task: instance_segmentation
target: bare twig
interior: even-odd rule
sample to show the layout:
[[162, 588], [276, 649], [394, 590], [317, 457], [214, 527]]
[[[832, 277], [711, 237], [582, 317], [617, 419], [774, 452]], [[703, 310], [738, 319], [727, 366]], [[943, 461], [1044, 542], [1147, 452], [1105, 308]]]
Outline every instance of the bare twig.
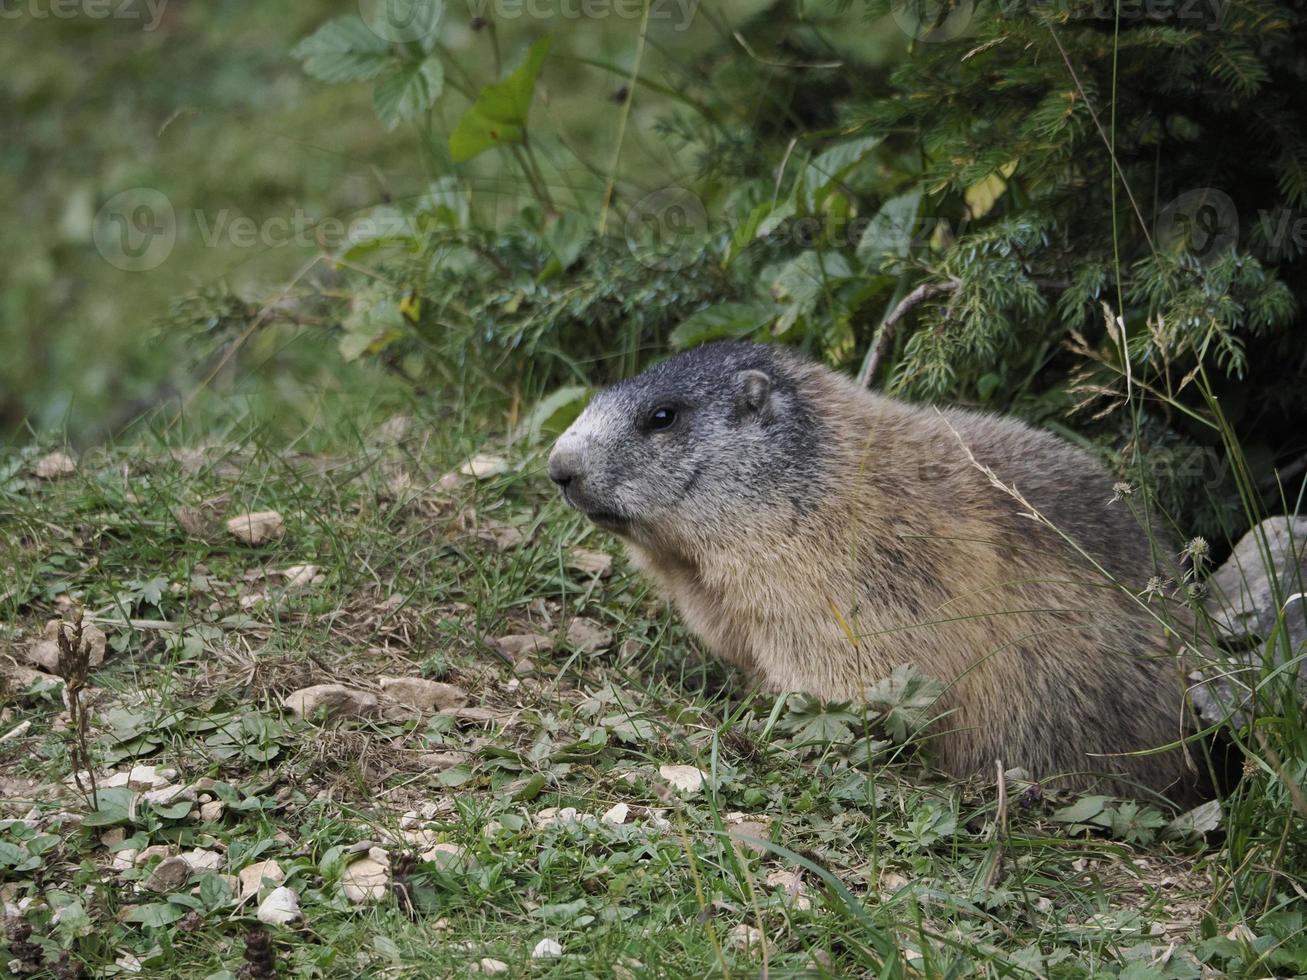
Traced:
[[882, 321], [858, 375], [857, 381], [860, 387], [867, 387], [875, 375], [887, 352], [900, 322], [914, 307], [926, 300], [942, 294], [955, 292], [962, 286], [959, 279], [951, 279], [945, 282], [922, 283], [914, 289], [888, 313]]

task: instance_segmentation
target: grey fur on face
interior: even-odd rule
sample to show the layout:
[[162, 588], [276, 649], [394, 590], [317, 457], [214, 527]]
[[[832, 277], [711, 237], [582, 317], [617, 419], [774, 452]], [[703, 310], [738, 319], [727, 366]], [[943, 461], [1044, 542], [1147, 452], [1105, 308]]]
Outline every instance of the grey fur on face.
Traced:
[[747, 524], [750, 513], [803, 503], [816, 475], [821, 426], [798, 397], [784, 350], [750, 344], [724, 344], [702, 347], [654, 366], [643, 374], [599, 392], [572, 426], [558, 439], [549, 461], [549, 475], [558, 483], [568, 503], [600, 525], [632, 538], [674, 535], [689, 525], [718, 526], [726, 514]]

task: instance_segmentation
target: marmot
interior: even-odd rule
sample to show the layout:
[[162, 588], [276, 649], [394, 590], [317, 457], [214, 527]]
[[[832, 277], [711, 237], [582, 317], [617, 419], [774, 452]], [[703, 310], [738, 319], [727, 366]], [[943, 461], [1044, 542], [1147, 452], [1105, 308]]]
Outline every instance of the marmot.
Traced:
[[[758, 674], [775, 691], [808, 693], [827, 700], [849, 700], [905, 662], [946, 684], [929, 740], [942, 767], [956, 776], [994, 776], [996, 761], [1063, 786], [1137, 796], [1153, 791], [1187, 802], [1195, 785], [1181, 749], [1131, 756], [1175, 742], [1188, 728], [1183, 668], [1164, 638], [1167, 631], [1140, 598], [1165, 565], [1098, 462], [1054, 435], [1008, 418], [907, 404], [861, 389], [850, 380], [781, 346], [724, 341], [680, 354], [598, 393], [552, 450], [547, 469], [571, 505], [624, 540], [634, 563], [659, 581], [687, 623], [720, 658]], [[1057, 531], [1032, 518], [1026, 506], [994, 482], [982, 466], [1028, 501]]]

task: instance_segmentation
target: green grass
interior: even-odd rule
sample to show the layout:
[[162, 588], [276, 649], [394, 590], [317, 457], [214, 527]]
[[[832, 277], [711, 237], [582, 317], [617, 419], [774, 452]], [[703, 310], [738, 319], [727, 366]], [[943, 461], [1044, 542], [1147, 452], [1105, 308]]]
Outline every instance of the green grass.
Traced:
[[[95, 976], [112, 976], [127, 953], [140, 959], [144, 976], [465, 976], [483, 957], [505, 962], [512, 976], [998, 976], [1257, 977], [1307, 972], [1302, 875], [1282, 850], [1259, 843], [1236, 868], [1230, 842], [1279, 838], [1282, 827], [1238, 826], [1202, 839], [1166, 829], [1169, 817], [1149, 808], [1011, 787], [1002, 835], [993, 785], [949, 783], [930, 771], [928, 750], [889, 743], [856, 712], [797, 703], [778, 706], [704, 655], [619, 556], [606, 579], [573, 570], [567, 560], [574, 548], [616, 552], [613, 542], [561, 507], [544, 480], [539, 447], [509, 446], [509, 472], [447, 488], [441, 479], [481, 446], [473, 420], [485, 407], [378, 431], [378, 404], [319, 420], [312, 448], [234, 423], [228, 440], [197, 449], [175, 432], [84, 455], [67, 479], [36, 479], [37, 449], [9, 452], [0, 468], [0, 662], [9, 676], [0, 721], [0, 792], [0, 894], [32, 931], [25, 941], [11, 918], [6, 963], [23, 952], [48, 977], [63, 950]], [[178, 770], [176, 781], [227, 805], [208, 820], [194, 806], [125, 809], [126, 795], [103, 789], [98, 811], [66, 784], [73, 744], [59, 693], [12, 680], [13, 666], [49, 617], [68, 616], [75, 603], [107, 632], [110, 652], [84, 694], [93, 717], [88, 743], [101, 778], [139, 762]], [[290, 690], [334, 680], [375, 693], [380, 675], [425, 676], [462, 686], [485, 718], [297, 720], [281, 707]], [[299, 896], [303, 922], [263, 927], [222, 876], [274, 858]], [[219, 866], [174, 890], [143, 891], [154, 864], [113, 871], [115, 850], [153, 846], [214, 851]], [[345, 869], [370, 842], [387, 848], [397, 884], [379, 900], [355, 905], [342, 891]], [[221, 517], [275, 509], [286, 521], [282, 538], [250, 547], [224, 531]], [[554, 637], [556, 648], [515, 666], [495, 649], [494, 638], [525, 631]], [[613, 632], [609, 648], [592, 654], [568, 645], [567, 624], [578, 615]], [[1253, 804], [1281, 790], [1263, 773], [1242, 788], [1238, 812], [1256, 820], [1286, 811]], [[271, 935], [276, 973], [240, 972], [253, 932]], [[662, 765], [697, 766], [707, 777], [700, 792], [678, 794], [658, 772]], [[504, 523], [521, 530], [525, 543], [503, 550], [479, 533]], [[291, 590], [276, 572], [303, 563], [318, 566], [312, 585]], [[800, 876], [801, 901], [767, 883], [779, 871]], [[531, 959], [541, 939], [558, 941], [562, 958]], [[567, 806], [579, 819], [543, 823], [540, 811]], [[744, 842], [729, 832], [743, 819], [765, 842]], [[449, 752], [460, 761], [440, 771], [418, 759]], [[599, 819], [619, 802], [630, 808], [624, 824]], [[425, 861], [418, 855], [437, 842], [455, 853]], [[762, 939], [745, 948], [735, 941], [750, 928]]]

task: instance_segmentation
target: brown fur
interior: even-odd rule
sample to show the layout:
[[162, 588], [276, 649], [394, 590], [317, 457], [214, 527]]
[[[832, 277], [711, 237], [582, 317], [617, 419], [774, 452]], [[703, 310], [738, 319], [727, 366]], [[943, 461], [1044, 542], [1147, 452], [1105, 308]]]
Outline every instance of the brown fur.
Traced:
[[[1108, 788], [1135, 796], [1141, 786], [1182, 797], [1188, 781], [1181, 752], [1126, 756], [1177, 740], [1184, 720], [1183, 672], [1163, 639], [1164, 630], [1121, 587], [1139, 595], [1155, 571], [1147, 540], [1122, 501], [1109, 505], [1112, 484], [1093, 459], [1053, 437], [1010, 420], [903, 405], [859, 390], [845, 379], [813, 366], [802, 387], [837, 434], [846, 483], [798, 521], [784, 512], [762, 513], [752, 527], [660, 529], [656, 539], [630, 542], [631, 557], [660, 581], [691, 629], [726, 661], [756, 672], [778, 691], [803, 691], [829, 700], [849, 700], [904, 661], [947, 683], [932, 744], [942, 765], [954, 775], [991, 774], [996, 760], [1043, 777], [1059, 773], [1121, 773]], [[1117, 578], [1115, 586], [1054, 531], [1023, 514], [1024, 508], [966, 457], [959, 440]], [[1070, 774], [1068, 784], [1085, 789], [1098, 780]], [[854, 631], [855, 648], [832, 606]]]
[[[785, 354], [785, 364], [806, 407], [821, 421], [823, 470], [806, 500], [743, 507], [722, 499], [722, 520], [702, 517], [716, 488], [696, 484], [698, 517], [681, 520], [675, 508], [622, 530], [634, 562], [658, 580], [688, 625], [719, 657], [758, 675], [774, 690], [806, 692], [827, 700], [852, 700], [904, 662], [947, 684], [929, 740], [940, 764], [955, 776], [993, 776], [996, 764], [1024, 769], [1037, 778], [1063, 776], [1059, 785], [1136, 795], [1152, 790], [1186, 802], [1196, 784], [1180, 750], [1130, 755], [1176, 741], [1185, 730], [1184, 671], [1167, 644], [1156, 603], [1146, 609], [1137, 598], [1158, 568], [1146, 536], [1123, 501], [1112, 502], [1112, 482], [1093, 458], [1050, 434], [1009, 419], [908, 405], [875, 395], [819, 366]], [[1089, 556], [1082, 555], [976, 465], [989, 468]]]

